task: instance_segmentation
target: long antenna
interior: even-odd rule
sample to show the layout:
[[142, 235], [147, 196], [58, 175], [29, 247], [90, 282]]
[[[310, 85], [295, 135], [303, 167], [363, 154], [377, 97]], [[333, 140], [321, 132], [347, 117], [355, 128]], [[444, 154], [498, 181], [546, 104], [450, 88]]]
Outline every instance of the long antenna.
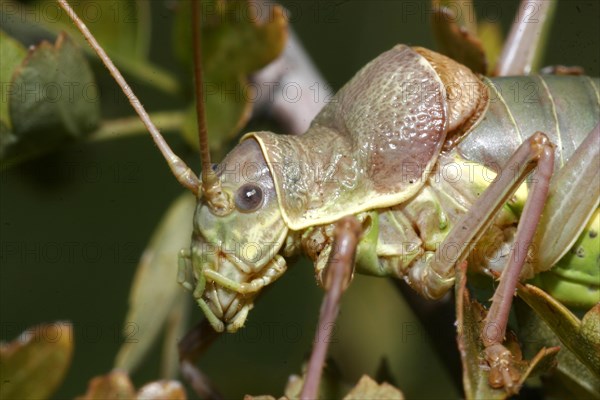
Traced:
[[201, 43], [200, 14], [199, 10], [200, 0], [192, 2], [192, 16], [194, 64], [195, 91], [196, 97], [196, 109], [200, 149], [201, 153], [202, 171], [203, 176], [212, 170], [211, 165], [211, 161], [206, 124], [205, 105], [203, 94], [203, 84], [202, 64]]
[[64, 9], [79, 30], [99, 57], [122, 90], [127, 97], [130, 103], [148, 130], [157, 146], [168, 164], [174, 176], [182, 185], [195, 194], [198, 195], [200, 188], [200, 183], [198, 178], [190, 168], [173, 152], [151, 120], [148, 114], [123, 77], [112, 61], [97, 41], [84, 23], [70, 6], [66, 0], [58, 0], [59, 5]]
[[192, 21], [192, 29], [194, 53], [194, 71], [197, 119], [202, 168], [202, 190], [208, 204], [213, 212], [219, 215], [224, 215], [230, 212], [232, 208], [231, 202], [226, 193], [222, 191], [219, 178], [213, 170], [211, 164], [210, 151], [206, 126], [205, 103], [203, 93], [203, 88], [201, 42], [200, 13], [200, 0], [193, 0], [191, 17]]

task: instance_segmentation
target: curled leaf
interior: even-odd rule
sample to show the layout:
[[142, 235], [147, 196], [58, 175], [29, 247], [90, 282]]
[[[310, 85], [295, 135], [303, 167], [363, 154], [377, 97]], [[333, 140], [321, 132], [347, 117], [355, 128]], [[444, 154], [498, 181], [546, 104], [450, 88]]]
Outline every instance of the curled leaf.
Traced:
[[[72, 7], [83, 20], [105, 50], [121, 71], [146, 84], [154, 86], [167, 93], [177, 93], [180, 89], [177, 80], [169, 73], [151, 62], [148, 58], [151, 35], [151, 19], [150, 3], [146, 1], [124, 0], [105, 0], [101, 1], [87, 0], [70, 1]], [[89, 54], [95, 55], [64, 12], [58, 6], [55, 0], [40, 0], [29, 6], [23, 6], [21, 13], [33, 16], [36, 22], [52, 32], [57, 34], [63, 31], [69, 32], [77, 43]]]
[[[117, 58], [144, 59], [148, 56], [150, 40], [150, 4], [131, 0], [105, 0], [100, 2], [89, 0], [80, 0], [69, 2], [77, 14], [85, 18], [85, 23], [106, 51]], [[81, 45], [86, 42], [80, 35], [75, 36], [77, 30], [66, 13], [62, 12], [55, 0], [40, 0], [32, 7], [38, 11], [46, 11], [46, 15], [38, 15], [38, 21], [54, 32], [69, 31]]]
[[[2, 96], [0, 99], [0, 123], [3, 123], [9, 130], [12, 126], [9, 117], [8, 99], [4, 92], [5, 90], [5, 85], [8, 87], [12, 81], [13, 75], [18, 66], [22, 63], [27, 53], [27, 52], [23, 45], [19, 42], [0, 29], [0, 39], [2, 42], [2, 46], [0, 46], [0, 59], [3, 61], [0, 64], [0, 83], [3, 85], [2, 90]], [[0, 156], [4, 145], [4, 138], [1, 145], [0, 143]]]
[[581, 326], [580, 331], [581, 335], [590, 343], [592, 351], [597, 355], [600, 354], [600, 303], [598, 303], [590, 310], [583, 317]]
[[9, 343], [3, 343], [0, 347], [0, 399], [48, 399], [62, 381], [70, 364], [73, 350], [73, 339], [72, 324], [65, 322], [56, 322], [58, 323], [38, 325], [25, 331], [20, 337]]
[[59, 35], [54, 45], [45, 41], [30, 50], [22, 64], [16, 68], [8, 93], [8, 103], [12, 128], [16, 141], [10, 146], [4, 149], [4, 162], [13, 159], [21, 159], [52, 150], [69, 139], [80, 137], [96, 128], [99, 120], [99, 105], [97, 87], [91, 70], [81, 51], [65, 33]]
[[465, 65], [475, 72], [485, 74], [487, 70], [487, 61], [483, 45], [476, 32], [477, 27], [474, 9], [471, 1], [433, 0], [432, 24], [433, 32], [441, 52], [453, 59]]
[[563, 344], [585, 365], [600, 379], [600, 336], [598, 326], [600, 305], [597, 305], [590, 310], [584, 319], [584, 324], [567, 308], [538, 287], [527, 284], [517, 286], [517, 293], [551, 328]]
[[[262, 96], [268, 96], [272, 87], [258, 88], [248, 83], [248, 76], [277, 58], [283, 49], [287, 38], [287, 20], [281, 7], [273, 3], [254, 3], [247, 0], [229, 1], [225, 2], [214, 0], [203, 2], [201, 23], [203, 72], [204, 76], [204, 92], [207, 114], [207, 129], [211, 134], [211, 150], [217, 154], [226, 150], [225, 146], [247, 122], [251, 115], [252, 103]], [[180, 2], [174, 33], [174, 47], [178, 59], [191, 70], [193, 63], [192, 54], [192, 39], [189, 2]], [[191, 146], [198, 148], [197, 131], [194, 113], [190, 112], [190, 118], [184, 129], [184, 136]]]
[[558, 354], [557, 358], [558, 366], [542, 377], [545, 392], [555, 398], [589, 398], [600, 399], [600, 379], [581, 362], [568, 347], [564, 346], [548, 324], [530, 307], [523, 300], [517, 299], [515, 303], [516, 315], [519, 325], [519, 334], [522, 341], [525, 354], [532, 354], [541, 346], [561, 346], [561, 350]]

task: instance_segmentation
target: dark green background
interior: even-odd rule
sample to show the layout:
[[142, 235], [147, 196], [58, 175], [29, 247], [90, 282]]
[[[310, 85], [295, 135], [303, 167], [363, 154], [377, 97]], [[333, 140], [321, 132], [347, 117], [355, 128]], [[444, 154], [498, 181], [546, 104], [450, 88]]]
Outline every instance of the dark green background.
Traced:
[[[125, 314], [129, 287], [138, 258], [165, 209], [181, 190], [147, 136], [102, 143], [83, 143], [70, 145], [56, 154], [18, 168], [2, 172], [0, 176], [0, 290], [0, 339], [11, 340], [27, 327], [43, 322], [69, 320], [74, 323], [76, 347], [73, 363], [65, 383], [55, 398], [71, 398], [84, 392], [89, 378], [109, 371], [120, 342], [120, 328]], [[288, 375], [299, 372], [303, 357], [309, 352], [321, 295], [315, 284], [310, 265], [300, 262], [267, 292], [250, 316], [247, 330], [223, 338], [211, 349], [202, 363], [204, 369], [228, 397], [240, 398], [244, 393], [281, 395]], [[382, 279], [357, 277], [344, 302], [340, 327], [335, 333], [333, 353], [345, 374], [355, 380], [363, 373], [374, 373], [381, 355], [387, 354], [396, 382], [409, 398], [459, 397], [434, 354], [428, 349], [428, 339], [389, 282]], [[368, 61], [398, 42], [434, 48], [427, 14], [408, 15], [406, 6], [425, 11], [427, 2], [366, 1], [288, 1], [282, 3], [295, 12], [292, 24], [318, 67], [336, 90]], [[581, 65], [591, 76], [599, 73], [600, 3], [596, 1], [561, 1], [545, 64]], [[155, 22], [162, 27], [153, 36], [152, 59], [171, 68], [169, 24], [163, 1], [152, 1]], [[479, 12], [501, 17], [505, 33], [516, 10], [517, 1], [479, 2]], [[146, 105], [155, 110], [167, 108], [170, 100], [138, 85], [134, 85]], [[138, 384], [158, 377], [158, 350], [134, 378]], [[168, 139], [175, 151], [197, 165], [197, 159], [178, 137], [170, 135]], [[129, 114], [129, 105], [119, 96], [119, 102], [107, 111], [112, 115]], [[368, 345], [367, 358], [359, 358], [360, 348]], [[200, 310], [193, 310], [193, 320], [201, 318]]]

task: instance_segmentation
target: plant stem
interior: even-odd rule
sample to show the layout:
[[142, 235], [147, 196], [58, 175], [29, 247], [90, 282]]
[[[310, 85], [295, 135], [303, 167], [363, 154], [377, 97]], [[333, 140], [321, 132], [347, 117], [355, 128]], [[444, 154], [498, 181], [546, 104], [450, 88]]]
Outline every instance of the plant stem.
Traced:
[[[89, 135], [88, 140], [93, 141], [102, 141], [142, 134], [147, 134], [147, 129], [140, 119], [136, 116], [122, 118], [102, 122], [101, 127]], [[161, 131], [166, 132], [181, 129], [184, 122], [184, 112], [180, 111], [162, 111], [164, 112], [151, 113], [150, 117]]]

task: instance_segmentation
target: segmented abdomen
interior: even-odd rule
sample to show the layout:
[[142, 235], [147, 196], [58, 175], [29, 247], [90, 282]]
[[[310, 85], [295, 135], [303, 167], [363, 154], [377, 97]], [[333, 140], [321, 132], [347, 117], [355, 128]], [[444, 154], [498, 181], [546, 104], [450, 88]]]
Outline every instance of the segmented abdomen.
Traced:
[[489, 107], [481, 121], [467, 135], [458, 146], [458, 151], [464, 158], [487, 165], [494, 169], [502, 167], [520, 144], [538, 130], [545, 133], [556, 147], [555, 170], [559, 170], [598, 122], [600, 118], [600, 79], [583, 76], [560, 76], [546, 75], [484, 79], [489, 88]]

